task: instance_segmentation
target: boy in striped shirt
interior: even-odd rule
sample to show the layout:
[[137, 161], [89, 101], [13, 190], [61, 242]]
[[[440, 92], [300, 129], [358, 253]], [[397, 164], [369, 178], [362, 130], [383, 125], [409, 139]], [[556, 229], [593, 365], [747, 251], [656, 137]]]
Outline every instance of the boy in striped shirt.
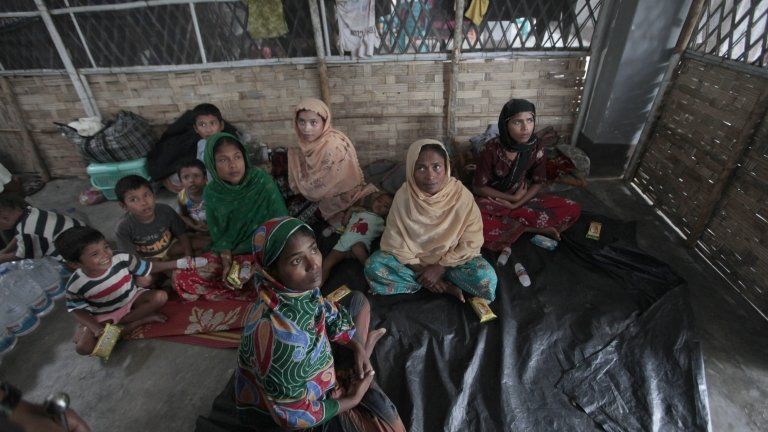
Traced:
[[15, 237], [0, 253], [0, 263], [27, 258], [40, 258], [44, 256], [50, 256], [61, 261], [61, 257], [54, 244], [56, 237], [65, 230], [74, 226], [82, 226], [83, 223], [71, 217], [29, 206], [21, 197], [10, 195], [0, 195], [0, 230], [7, 230], [15, 227]]
[[168, 297], [165, 291], [141, 288], [137, 284], [137, 279], [145, 277], [150, 274], [192, 265], [193, 260], [185, 258], [176, 261], [162, 262], [151, 262], [142, 260], [133, 255], [124, 253], [114, 254], [101, 232], [89, 227], [74, 227], [60, 234], [54, 243], [65, 260], [76, 270], [67, 282], [66, 293], [68, 311], [73, 313], [76, 319], [80, 324], [74, 338], [77, 354], [90, 355], [107, 321], [123, 326], [123, 331], [126, 335], [143, 324], [154, 322], [164, 322], [167, 318], [157, 311], [166, 303]]

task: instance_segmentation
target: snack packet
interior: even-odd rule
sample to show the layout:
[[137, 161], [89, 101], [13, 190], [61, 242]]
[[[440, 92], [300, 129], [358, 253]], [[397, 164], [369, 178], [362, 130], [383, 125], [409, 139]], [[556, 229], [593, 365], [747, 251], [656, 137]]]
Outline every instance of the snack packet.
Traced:
[[118, 325], [114, 325], [110, 323], [106, 323], [105, 327], [94, 348], [94, 349], [90, 355], [96, 357], [101, 357], [105, 363], [108, 360], [110, 355], [120, 336], [122, 329], [122, 327]]
[[338, 288], [326, 296], [326, 299], [335, 302], [339, 301], [347, 295], [351, 293], [351, 291], [346, 285], [342, 285], [342, 286]]
[[470, 299], [471, 305], [476, 313], [480, 319], [480, 322], [483, 323], [497, 318], [497, 317], [490, 308], [488, 304], [487, 300], [479, 297], [474, 297]]
[[242, 285], [239, 277], [240, 271], [240, 266], [237, 262], [233, 260], [231, 264], [230, 269], [226, 277], [227, 284], [229, 284], [231, 288], [237, 290], [241, 289]]
[[599, 240], [601, 232], [602, 224], [603, 223], [593, 221], [590, 224], [587, 234], [586, 233], [586, 238], [594, 240]]

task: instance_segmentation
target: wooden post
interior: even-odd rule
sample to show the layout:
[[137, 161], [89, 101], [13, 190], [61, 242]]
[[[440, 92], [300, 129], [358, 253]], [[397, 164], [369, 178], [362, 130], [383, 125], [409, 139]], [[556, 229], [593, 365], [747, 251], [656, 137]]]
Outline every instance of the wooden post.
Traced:
[[308, 0], [309, 4], [316, 48], [318, 61], [318, 66], [321, 91], [323, 101], [330, 107], [331, 103], [328, 74], [322, 32], [322, 25], [318, 6], [316, 0]]
[[768, 114], [768, 86], [766, 86], [750, 112], [740, 133], [711, 191], [707, 196], [709, 198], [705, 202], [699, 215], [686, 242], [688, 247], [693, 247], [697, 243], [710, 221], [718, 205], [722, 200], [724, 190], [730, 183], [739, 161], [743, 159], [748, 147], [761, 123]]
[[37, 144], [33, 139], [28, 129], [19, 104], [8, 78], [3, 75], [0, 79], [0, 85], [4, 93], [8, 94], [10, 103], [6, 108], [11, 112], [12, 116], [18, 119], [20, 129], [18, 131], [21, 135], [25, 148], [29, 149], [29, 153], [31, 157], [33, 164], [44, 182], [50, 181], [51, 177], [47, 166], [42, 158]]
[[448, 106], [446, 111], [447, 135], [447, 141], [446, 145], [452, 147], [457, 135], [456, 113], [457, 109], [457, 101], [459, 70], [459, 65], [461, 54], [461, 48], [463, 44], [463, 20], [465, 0], [456, 0], [455, 7], [455, 23], [453, 35], [453, 40], [454, 44], [452, 53], [450, 81], [449, 86], [449, 97]]
[[54, 24], [50, 14], [43, 0], [35, 0], [38, 10], [51, 38], [68, 75], [79, 98], [87, 116], [98, 116], [98, 111], [94, 106], [95, 104], [88, 97], [83, 84], [78, 77], [78, 73], [72, 62], [65, 45], [59, 33]]
[[635, 150], [630, 158], [624, 177], [625, 180], [631, 181], [635, 176], [650, 139], [656, 123], [662, 103], [666, 97], [674, 79], [674, 72], [682, 56], [686, 49], [700, 19], [706, 0], [693, 0], [684, 24], [658, 91], [650, 109], [646, 122], [642, 130]]

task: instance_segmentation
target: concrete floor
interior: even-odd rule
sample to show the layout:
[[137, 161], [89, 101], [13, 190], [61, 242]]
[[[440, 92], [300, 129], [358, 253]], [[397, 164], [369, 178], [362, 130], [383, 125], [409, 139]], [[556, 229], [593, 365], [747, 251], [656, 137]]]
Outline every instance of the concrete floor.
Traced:
[[[76, 323], [66, 312], [61, 299], [53, 311], [42, 319], [40, 327], [30, 335], [20, 338], [15, 349], [0, 360], [0, 375], [19, 386], [30, 400], [41, 401], [49, 392], [63, 390], [70, 394], [73, 405], [91, 425], [94, 431], [193, 431], [197, 415], [207, 413], [214, 398], [221, 390], [232, 373], [236, 360], [236, 350], [219, 350], [161, 341], [146, 340], [121, 342], [106, 365], [95, 359], [76, 355], [70, 339]], [[588, 191], [577, 191], [567, 194], [583, 203], [585, 209], [628, 220], [638, 220], [638, 240], [641, 247], [667, 262], [688, 281], [698, 332], [704, 354], [712, 426], [715, 431], [768, 431], [768, 323], [696, 255], [683, 247], [681, 240], [641, 198], [620, 181], [592, 181]], [[122, 212], [114, 201], [86, 208], [75, 203], [78, 193], [89, 185], [86, 180], [56, 180], [28, 200], [34, 205], [85, 214], [90, 224], [99, 229], [112, 241], [115, 222]], [[160, 201], [172, 202], [172, 195], [163, 194]]]

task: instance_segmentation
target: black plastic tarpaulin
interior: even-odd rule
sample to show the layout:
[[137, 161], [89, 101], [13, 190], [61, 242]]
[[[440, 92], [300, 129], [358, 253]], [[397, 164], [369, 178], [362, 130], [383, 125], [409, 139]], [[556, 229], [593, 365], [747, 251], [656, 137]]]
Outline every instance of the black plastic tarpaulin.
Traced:
[[[683, 282], [667, 265], [636, 249], [634, 225], [584, 213], [579, 224], [570, 229], [556, 250], [550, 252], [532, 245], [525, 236], [514, 245], [509, 265], [497, 269], [500, 282], [492, 308], [499, 319], [481, 324], [469, 305], [450, 297], [423, 293], [372, 298], [372, 328], [385, 327], [389, 331], [376, 347], [373, 360], [378, 383], [396, 405], [404, 421], [411, 431], [631, 431], [708, 430], [709, 418], [701, 354], [694, 333]], [[350, 261], [336, 271], [327, 286], [332, 288], [344, 283], [354, 289], [365, 290], [360, 266]], [[211, 416], [200, 418], [198, 430], [226, 430], [221, 403], [232, 396], [222, 393]], [[512, 267], [517, 260], [525, 265], [534, 283], [526, 289], [520, 285]], [[603, 222], [600, 241], [584, 238], [589, 222]], [[493, 263], [496, 257], [490, 254], [485, 256]]]

